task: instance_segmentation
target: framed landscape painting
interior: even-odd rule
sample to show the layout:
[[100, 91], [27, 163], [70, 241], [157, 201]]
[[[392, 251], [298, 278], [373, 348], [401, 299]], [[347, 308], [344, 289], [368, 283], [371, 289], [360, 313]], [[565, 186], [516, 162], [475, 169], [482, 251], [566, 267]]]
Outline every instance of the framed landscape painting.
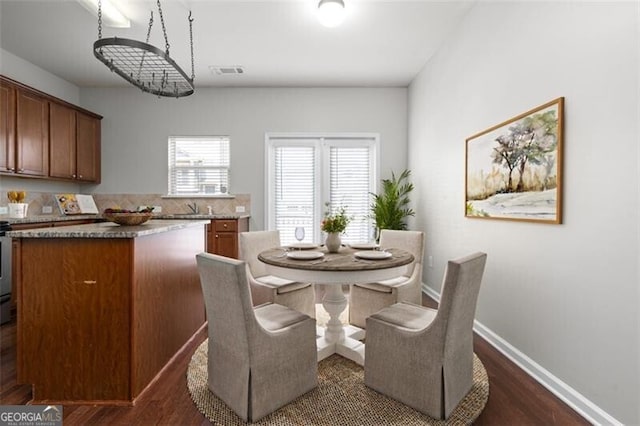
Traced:
[[564, 98], [561, 97], [466, 139], [465, 196], [465, 216], [472, 218], [515, 220], [558, 224], [562, 223], [562, 158], [563, 136], [563, 114]]

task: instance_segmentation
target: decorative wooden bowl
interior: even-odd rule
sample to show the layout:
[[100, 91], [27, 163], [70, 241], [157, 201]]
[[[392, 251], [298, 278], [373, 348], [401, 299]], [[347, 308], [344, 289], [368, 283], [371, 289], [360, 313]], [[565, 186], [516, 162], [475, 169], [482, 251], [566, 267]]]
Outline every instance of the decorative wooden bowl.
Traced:
[[152, 213], [134, 213], [136, 212], [128, 213], [108, 213], [104, 212], [103, 216], [106, 220], [125, 226], [130, 226], [139, 225], [144, 223], [151, 219], [153, 215]]

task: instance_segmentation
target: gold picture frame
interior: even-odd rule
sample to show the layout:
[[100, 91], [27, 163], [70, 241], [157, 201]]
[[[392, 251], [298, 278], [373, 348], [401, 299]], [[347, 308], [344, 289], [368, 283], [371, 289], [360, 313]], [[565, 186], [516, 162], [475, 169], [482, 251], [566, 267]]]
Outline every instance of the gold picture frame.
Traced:
[[465, 216], [470, 218], [510, 220], [558, 224], [562, 223], [563, 120], [564, 97], [560, 97], [477, 134], [466, 139], [465, 156]]

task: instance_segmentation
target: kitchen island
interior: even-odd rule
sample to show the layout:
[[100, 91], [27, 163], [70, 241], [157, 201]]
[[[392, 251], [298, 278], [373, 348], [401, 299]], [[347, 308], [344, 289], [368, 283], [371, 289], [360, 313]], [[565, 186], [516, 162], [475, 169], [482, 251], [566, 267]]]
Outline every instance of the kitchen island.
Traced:
[[10, 232], [14, 245], [18, 297], [17, 314], [18, 339], [17, 366], [18, 382], [33, 384], [33, 404], [104, 404], [131, 405], [169, 362], [205, 323], [204, 306], [195, 259], [196, 254], [205, 250], [205, 220], [152, 220], [139, 226], [121, 226], [111, 223], [100, 223], [54, 228], [44, 228]]

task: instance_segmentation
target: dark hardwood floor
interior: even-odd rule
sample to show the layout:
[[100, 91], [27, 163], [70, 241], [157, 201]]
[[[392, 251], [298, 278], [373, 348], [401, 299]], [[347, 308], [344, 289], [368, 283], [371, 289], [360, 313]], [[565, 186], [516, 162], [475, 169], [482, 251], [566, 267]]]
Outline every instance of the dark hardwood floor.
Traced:
[[[588, 425], [589, 423], [507, 359], [484, 340], [476, 336], [474, 341], [475, 351], [487, 370], [490, 383], [490, 393], [487, 406], [474, 424], [478, 425]], [[89, 405], [63, 406], [64, 426], [83, 425], [205, 425], [210, 424], [197, 410], [191, 400], [186, 383], [186, 369], [192, 354], [196, 348], [206, 337], [205, 332], [200, 332], [191, 344], [139, 398], [135, 407], [94, 406]], [[16, 327], [15, 320], [2, 326], [0, 332], [0, 405], [25, 405], [31, 398], [31, 389], [29, 385], [16, 384]], [[423, 295], [423, 305], [437, 307], [436, 302]]]

